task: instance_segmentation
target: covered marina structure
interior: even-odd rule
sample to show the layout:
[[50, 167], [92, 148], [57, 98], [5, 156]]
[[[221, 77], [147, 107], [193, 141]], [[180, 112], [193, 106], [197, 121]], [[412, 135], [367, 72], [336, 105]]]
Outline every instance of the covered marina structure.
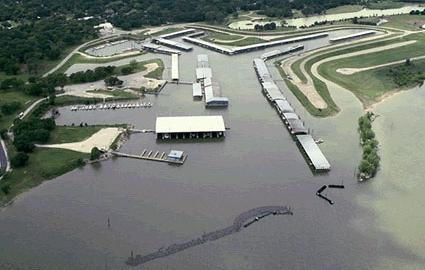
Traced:
[[193, 98], [195, 99], [202, 99], [203, 95], [202, 91], [202, 87], [200, 83], [195, 83], [193, 84], [192, 85]]
[[311, 166], [316, 170], [329, 170], [331, 166], [330, 165], [328, 161], [312, 137], [313, 136], [306, 134], [308, 135], [297, 135], [296, 137], [299, 143], [305, 154], [310, 162]]
[[156, 44], [150, 43], [145, 43], [141, 45], [141, 48], [144, 50], [156, 53], [161, 53], [170, 55], [173, 54], [181, 54], [181, 52], [180, 51], [164, 47]]
[[157, 139], [165, 140], [166, 139], [188, 139], [221, 138], [225, 136], [226, 129], [223, 117], [218, 115], [213, 116], [186, 116], [164, 117], [157, 117], [156, 121], [156, 125], [155, 132], [157, 136]]
[[178, 81], [179, 79], [179, 65], [178, 61], [179, 59], [179, 55], [177, 54], [172, 54], [172, 62], [171, 77], [173, 81]]
[[296, 114], [294, 109], [273, 80], [264, 60], [257, 58], [253, 60], [253, 62], [255, 71], [258, 79], [262, 87], [262, 91], [267, 98], [275, 108], [288, 130], [301, 148], [306, 155], [310, 165], [316, 170], [329, 170], [330, 166], [328, 162], [312, 137], [300, 117]]
[[329, 39], [331, 40], [329, 41], [333, 43], [337, 42], [341, 42], [357, 38], [360, 38], [366, 36], [372, 35], [376, 33], [376, 31], [370, 30], [366, 31], [365, 31], [348, 35], [338, 37]]
[[[233, 55], [247, 52], [252, 51], [264, 49], [270, 47], [283, 45], [302, 41], [320, 38], [325, 37], [329, 35], [328, 33], [317, 33], [313, 34], [301, 36], [285, 39], [260, 43], [244, 46], [233, 48], [229, 48], [222, 46], [218, 45], [214, 43], [190, 37], [183, 37], [183, 41], [202, 47], [224, 54], [229, 55]], [[293, 49], [300, 49], [296, 45]]]
[[285, 49], [283, 50], [275, 50], [264, 53], [261, 57], [264, 61], [266, 61], [273, 58], [288, 54], [293, 52], [300, 51], [304, 49], [304, 45], [300, 44], [300, 45], [293, 46]]
[[159, 44], [164, 46], [171, 47], [171, 48], [184, 51], [188, 51], [192, 50], [192, 47], [182, 43], [167, 39], [159, 37], [152, 39], [153, 44], [154, 43]]
[[164, 39], [168, 39], [177, 37], [190, 34], [195, 32], [197, 30], [190, 28], [188, 29], [186, 29], [170, 33], [161, 35], [159, 37]]

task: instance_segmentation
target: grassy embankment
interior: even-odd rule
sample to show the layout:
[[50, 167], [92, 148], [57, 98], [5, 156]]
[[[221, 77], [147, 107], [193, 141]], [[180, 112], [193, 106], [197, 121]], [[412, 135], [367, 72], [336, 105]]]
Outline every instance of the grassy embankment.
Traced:
[[[310, 77], [312, 77], [315, 87], [329, 105], [334, 106], [334, 102], [330, 96], [326, 85], [312, 74], [311, 69], [313, 64], [322, 60], [330, 57], [387, 45], [415, 39], [419, 41], [412, 45], [384, 51], [374, 54], [352, 57], [351, 59], [355, 62], [362, 65], [357, 67], [363, 67], [381, 64], [406, 58], [425, 54], [425, 48], [422, 42], [424, 38], [419, 34], [414, 34], [403, 38], [360, 43], [354, 46], [349, 45], [336, 49], [331, 49], [314, 54], [305, 64], [305, 69]], [[377, 77], [370, 72], [377, 72], [374, 70], [364, 73], [367, 75], [355, 82], [351, 82], [347, 77], [336, 72], [336, 68], [347, 67], [356, 67], [356, 66], [349, 65], [350, 61], [346, 58], [322, 64], [318, 67], [319, 74], [345, 87], [353, 92], [366, 106], [377, 101], [387, 91], [392, 90], [389, 86], [390, 81], [382, 81], [379, 88], [375, 88], [376, 84], [371, 84], [367, 82]], [[305, 96], [290, 81], [286, 80], [288, 86], [311, 114], [318, 116], [317, 109], [313, 108], [311, 104], [307, 102]], [[302, 81], [306, 83], [307, 79], [301, 70], [301, 64], [305, 59], [300, 59], [293, 64], [291, 68]], [[360, 75], [358, 74], [352, 76], [355, 77]]]
[[342, 6], [341, 6], [333, 8], [326, 10], [326, 14], [336, 14], [345, 13], [356, 12], [362, 10], [363, 6], [359, 5], [344, 5]]
[[421, 30], [422, 25], [425, 25], [425, 15], [414, 15], [406, 14], [404, 15], [391, 16], [384, 18], [388, 20], [389, 21], [381, 26], [386, 27], [390, 27], [405, 30], [413, 31], [417, 30]]
[[[343, 75], [335, 71], [339, 68], [364, 68], [398, 61], [402, 61], [408, 58], [416, 57], [425, 55], [425, 36], [422, 34], [412, 34], [396, 40], [400, 42], [411, 40], [415, 40], [418, 42], [409, 45], [388, 50], [331, 61], [323, 64], [318, 67], [318, 71], [320, 75], [336, 83], [353, 92], [362, 102], [366, 106], [374, 103], [380, 100], [387, 93], [401, 89], [393, 79], [389, 71], [392, 67], [389, 66], [360, 72], [350, 75]], [[412, 61], [419, 72], [423, 66], [423, 61]], [[404, 84], [405, 87], [411, 87], [419, 83], [412, 77], [412, 81]]]
[[[0, 206], [6, 204], [19, 194], [31, 188], [39, 185], [44, 181], [49, 180], [64, 174], [84, 165], [83, 160], [89, 158], [89, 154], [64, 149], [46, 148], [37, 148], [30, 155], [27, 166], [20, 168], [16, 168], [6, 175], [0, 183], [0, 188], [6, 186], [10, 187], [7, 194], [0, 190]], [[110, 125], [106, 126], [98, 125], [93, 126], [81, 127], [77, 126], [73, 127], [69, 126], [57, 126], [52, 132], [48, 144], [59, 143], [79, 142], [86, 139], [103, 128], [113, 126], [123, 127], [126, 125]], [[9, 151], [12, 156], [15, 154], [14, 149], [11, 145]]]

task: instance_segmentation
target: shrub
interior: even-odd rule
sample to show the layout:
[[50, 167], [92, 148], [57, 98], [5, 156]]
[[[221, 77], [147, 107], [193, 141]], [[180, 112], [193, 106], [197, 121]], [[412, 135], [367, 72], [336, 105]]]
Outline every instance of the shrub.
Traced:
[[11, 164], [13, 168], [15, 168], [24, 167], [27, 163], [29, 158], [28, 154], [22, 152], [18, 152], [11, 160]]

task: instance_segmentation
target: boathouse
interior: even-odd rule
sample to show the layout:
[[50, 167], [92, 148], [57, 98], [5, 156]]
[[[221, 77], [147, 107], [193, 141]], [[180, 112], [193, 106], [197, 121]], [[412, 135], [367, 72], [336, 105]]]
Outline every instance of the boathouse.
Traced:
[[167, 117], [157, 117], [156, 122], [156, 127], [155, 131], [157, 135], [157, 139], [165, 140], [166, 139], [186, 139], [219, 138], [224, 137], [226, 128], [224, 123], [223, 116], [189, 116]]

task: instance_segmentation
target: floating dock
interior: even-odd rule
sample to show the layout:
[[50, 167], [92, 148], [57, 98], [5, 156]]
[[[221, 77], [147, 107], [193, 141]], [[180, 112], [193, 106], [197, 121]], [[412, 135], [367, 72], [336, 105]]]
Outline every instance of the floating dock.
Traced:
[[253, 60], [254, 67], [258, 79], [261, 84], [263, 93], [275, 108], [288, 130], [297, 142], [302, 150], [306, 154], [309, 164], [317, 171], [325, 171], [330, 169], [330, 165], [312, 137], [309, 133], [304, 123], [298, 115], [296, 114], [294, 109], [273, 80], [264, 60], [258, 58]]
[[314, 140], [311, 135], [307, 134], [305, 135], [296, 135], [296, 137], [301, 146], [312, 165], [316, 170], [328, 170], [330, 169], [330, 165], [326, 158]]
[[180, 151], [178, 151], [182, 153], [180, 158], [174, 158], [170, 157], [171, 153], [168, 155], [164, 152], [160, 153], [160, 151], [152, 152], [154, 151], [149, 151], [146, 149], [144, 149], [141, 155], [136, 155], [123, 153], [121, 152], [113, 151], [112, 153], [114, 156], [130, 158], [146, 160], [152, 161], [163, 162], [171, 164], [183, 165], [187, 158], [187, 155]]
[[348, 35], [343, 36], [334, 38], [331, 38], [330, 41], [332, 43], [341, 42], [357, 38], [361, 38], [362, 37], [371, 35], [376, 34], [376, 31], [368, 30], [370, 31], [365, 31]]
[[171, 79], [174, 81], [178, 81], [179, 79], [179, 55], [177, 54], [172, 54], [172, 63], [171, 68], [172, 66], [171, 73]]

